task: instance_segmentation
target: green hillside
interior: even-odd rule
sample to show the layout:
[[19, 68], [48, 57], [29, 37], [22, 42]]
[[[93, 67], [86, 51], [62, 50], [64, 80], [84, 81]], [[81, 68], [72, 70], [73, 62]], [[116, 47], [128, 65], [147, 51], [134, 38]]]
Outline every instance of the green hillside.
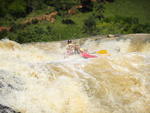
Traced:
[[[0, 39], [7, 38], [16, 41], [20, 43], [34, 42], [47, 41], [52, 41], [72, 39], [87, 37], [95, 35], [112, 34], [119, 34], [142, 33], [150, 33], [150, 10], [149, 3], [150, 5], [150, 0], [99, 0], [95, 1], [87, 0], [14, 0], [10, 2], [10, 0], [0, 0], [1, 4], [0, 5]], [[68, 13], [70, 9], [73, 13]]]
[[140, 23], [150, 23], [150, 0], [115, 0], [115, 2], [111, 3], [106, 3], [105, 7], [105, 11], [104, 15], [107, 17], [119, 15], [122, 16], [126, 16], [130, 17], [128, 16], [137, 17], [139, 19]]

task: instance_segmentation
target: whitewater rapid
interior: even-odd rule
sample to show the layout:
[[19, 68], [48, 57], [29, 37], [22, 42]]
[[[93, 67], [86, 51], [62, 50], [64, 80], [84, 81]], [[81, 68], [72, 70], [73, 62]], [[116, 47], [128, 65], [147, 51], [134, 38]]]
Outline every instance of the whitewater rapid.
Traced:
[[34, 43], [24, 44], [20, 44], [16, 42], [5, 39], [0, 41], [0, 104], [7, 106], [21, 113], [149, 113], [150, 111], [150, 34], [138, 34], [136, 35], [123, 35], [113, 38], [107, 38], [103, 36], [100, 36], [84, 39], [73, 40], [83, 48], [87, 49], [89, 53], [94, 53], [99, 50], [107, 50], [110, 55], [105, 55], [95, 54], [99, 57], [91, 59], [85, 59], [78, 55], [76, 55], [65, 58], [65, 51], [66, 41]]

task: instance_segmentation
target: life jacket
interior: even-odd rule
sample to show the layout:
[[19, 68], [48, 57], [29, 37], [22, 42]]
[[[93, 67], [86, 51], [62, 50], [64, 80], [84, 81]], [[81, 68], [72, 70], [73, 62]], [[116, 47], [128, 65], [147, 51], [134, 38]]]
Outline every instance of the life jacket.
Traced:
[[74, 44], [68, 44], [66, 50], [67, 48], [67, 54], [70, 55], [74, 54], [74, 50], [75, 52], [74, 48]]

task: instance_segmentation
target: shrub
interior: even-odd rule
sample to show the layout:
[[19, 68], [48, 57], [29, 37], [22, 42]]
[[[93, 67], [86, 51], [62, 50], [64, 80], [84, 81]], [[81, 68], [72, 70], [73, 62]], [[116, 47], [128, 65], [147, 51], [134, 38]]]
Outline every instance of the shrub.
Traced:
[[34, 27], [33, 32], [35, 32], [35, 33], [40, 35], [46, 33], [46, 30], [44, 28], [40, 27], [36, 27], [38, 26]]
[[96, 25], [96, 21], [94, 17], [93, 16], [89, 16], [84, 22], [83, 29], [84, 32], [91, 35], [95, 35], [97, 31]]
[[47, 26], [46, 28], [49, 33], [53, 32], [52, 31], [52, 27], [51, 26]]
[[51, 32], [47, 31], [51, 29], [50, 27], [45, 27], [47, 28], [43, 27], [42, 27], [39, 25], [40, 26], [32, 25], [22, 30], [19, 30], [15, 33], [13, 33], [15, 37], [12, 38], [14, 39], [18, 42], [21, 43], [25, 43], [34, 42], [49, 41], [53, 39], [51, 38], [52, 36]]
[[0, 39], [2, 39], [6, 37], [8, 32], [7, 30], [4, 30], [0, 32]]
[[11, 28], [11, 32], [16, 32], [18, 30], [23, 29], [27, 26], [24, 24], [19, 24], [13, 23]]
[[16, 17], [21, 17], [25, 16], [26, 8], [26, 2], [23, 0], [15, 0], [11, 2], [10, 3], [8, 6], [8, 12], [12, 15]]
[[100, 19], [104, 18], [104, 14], [103, 16], [104, 12], [104, 3], [102, 2], [97, 2], [99, 3], [95, 2], [94, 4], [93, 11], [93, 16], [94, 16], [99, 19], [102, 20]]
[[64, 24], [75, 24], [73, 20], [69, 19], [63, 19], [62, 22]]
[[31, 23], [33, 24], [37, 24], [38, 22], [38, 20], [37, 19], [33, 19]]
[[116, 17], [111, 17], [102, 19], [98, 25], [99, 30], [100, 28], [101, 34], [105, 34], [112, 33], [114, 34], [119, 33], [123, 34], [126, 33], [124, 34], [129, 33], [149, 33], [150, 31], [150, 25], [146, 24], [139, 24], [139, 20], [136, 18], [131, 17], [127, 17], [115, 16]]

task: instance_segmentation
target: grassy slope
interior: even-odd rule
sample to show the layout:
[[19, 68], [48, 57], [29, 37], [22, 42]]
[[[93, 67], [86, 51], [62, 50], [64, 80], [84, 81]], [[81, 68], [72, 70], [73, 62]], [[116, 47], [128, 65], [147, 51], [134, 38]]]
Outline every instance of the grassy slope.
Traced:
[[150, 0], [115, 0], [115, 2], [113, 3], [106, 3], [105, 8], [106, 8], [105, 11], [105, 16], [109, 17], [110, 16], [120, 15], [121, 16], [130, 16], [139, 18], [140, 23], [150, 23]]
[[[43, 40], [49, 39], [49, 41], [54, 40], [64, 40], [77, 38], [86, 37], [87, 35], [82, 32], [82, 26], [83, 22], [91, 13], [78, 13], [74, 15], [69, 17], [71, 19], [76, 23], [71, 25], [63, 24], [62, 23], [62, 18], [59, 16], [56, 17], [56, 21], [57, 22], [53, 23], [46, 21], [42, 21], [37, 24], [33, 24], [29, 25], [24, 29], [20, 29], [16, 32], [23, 32], [26, 31], [24, 32], [32, 31], [30, 32], [34, 31], [35, 27], [37, 27], [42, 28], [45, 32], [46, 30], [46, 29], [49, 25], [52, 29], [52, 32], [48, 32], [51, 34], [43, 34], [43, 36], [39, 38], [41, 38]], [[34, 12], [27, 16], [26, 18], [28, 18], [36, 16], [34, 15], [39, 16], [35, 14], [37, 12]], [[25, 20], [26, 19], [24, 18], [20, 19], [16, 22], [20, 23], [20, 22]]]
[[[84, 33], [83, 32], [83, 28], [82, 30], [84, 20], [88, 18], [89, 15], [91, 15], [91, 11], [90, 13], [82, 13], [80, 12], [76, 14], [69, 17], [71, 19], [76, 23], [74, 25], [70, 25], [62, 24], [62, 18], [59, 16], [56, 17], [56, 22], [54, 23], [53, 24], [47, 21], [42, 21], [37, 24], [33, 24], [29, 25], [23, 29], [18, 29], [17, 32], [11, 33], [10, 32], [8, 37], [16, 39], [16, 37], [23, 37], [17, 34], [24, 32], [29, 36], [27, 37], [25, 34], [24, 38], [30, 38], [30, 37], [35, 39], [35, 41], [37, 37], [39, 39], [36, 41], [44, 41], [61, 40], [72, 39], [77, 38], [86, 37], [89, 35]], [[118, 15], [121, 16], [130, 16], [139, 18], [141, 24], [142, 23], [150, 23], [150, 12], [149, 14], [150, 9], [149, 4], [150, 4], [150, 0], [115, 0], [115, 2], [113, 3], [106, 3], [105, 7], [105, 11], [104, 15], [107, 17]], [[115, 24], [109, 23], [102, 23], [99, 21], [97, 21], [97, 27], [100, 32], [97, 33], [100, 34], [108, 34], [130, 33], [128, 32], [119, 30], [123, 28], [122, 25], [123, 24], [120, 24], [121, 26]], [[47, 8], [46, 10], [42, 10], [33, 12], [31, 14], [24, 18], [17, 19], [16, 22], [16, 23], [20, 23], [26, 19], [26, 18], [30, 18], [48, 13], [53, 11], [53, 9], [47, 11]], [[41, 29], [40, 33], [35, 34], [35, 31], [37, 27]], [[6, 25], [10, 26], [11, 24], [6, 21], [3, 20]], [[47, 27], [51, 27], [53, 31], [49, 31], [48, 32]]]
[[82, 13], [78, 13], [78, 14], [71, 16], [70, 19], [71, 19], [76, 23], [72, 25], [62, 24], [62, 18], [58, 17], [56, 18], [56, 22], [53, 24], [50, 25], [52, 26], [54, 31], [55, 31], [56, 35], [54, 36], [58, 37], [55, 39], [64, 40], [62, 39], [67, 39], [80, 38], [86, 36], [86, 34], [84, 34], [80, 31], [82, 31], [82, 25], [80, 25], [84, 23], [83, 22], [88, 16], [89, 15], [91, 14], [89, 13], [87, 13], [83, 15]]

